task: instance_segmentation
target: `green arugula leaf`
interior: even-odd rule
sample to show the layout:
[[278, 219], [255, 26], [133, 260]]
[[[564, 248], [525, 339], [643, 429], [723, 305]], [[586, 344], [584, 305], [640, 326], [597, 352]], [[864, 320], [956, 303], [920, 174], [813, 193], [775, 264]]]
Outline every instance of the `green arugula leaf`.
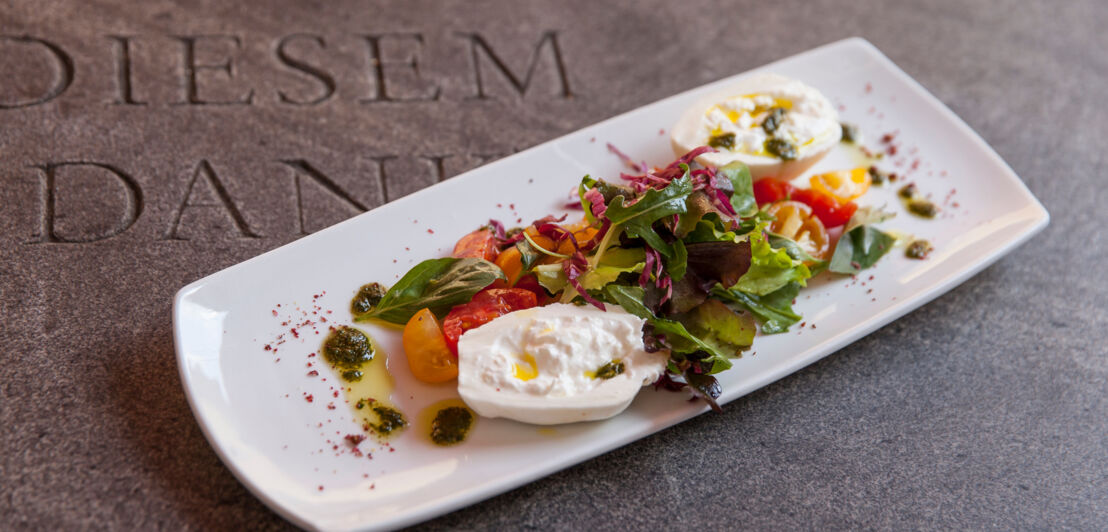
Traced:
[[679, 319], [689, 331], [705, 342], [715, 346], [719, 351], [728, 353], [733, 357], [741, 356], [741, 352], [751, 347], [757, 329], [752, 315], [747, 313], [737, 313], [722, 302], [716, 299], [709, 299]]
[[596, 219], [592, 213], [592, 203], [584, 197], [589, 189], [596, 188], [604, 199], [607, 206], [616, 196], [622, 195], [628, 197], [633, 196], [633, 190], [628, 187], [619, 186], [602, 180], [597, 180], [587, 175], [583, 177], [578, 189], [579, 197], [587, 220], [591, 223], [595, 223]]
[[730, 200], [732, 206], [740, 217], [749, 217], [754, 215], [758, 210], [752, 186], [753, 182], [751, 173], [748, 166], [738, 160], [718, 169], [717, 175], [721, 175], [729, 180], [733, 189]]
[[891, 235], [883, 232], [869, 225], [860, 225], [843, 234], [840, 238], [830, 262], [829, 268], [832, 272], [847, 274], [855, 274], [874, 265], [878, 260], [892, 249], [895, 243], [895, 238]]
[[709, 214], [714, 214], [719, 215], [718, 209], [713, 205], [709, 196], [702, 191], [695, 191], [690, 194], [686, 200], [686, 213], [679, 216], [678, 221], [673, 230], [675, 236], [683, 239], [697, 228], [698, 224]]
[[655, 318], [653, 312], [642, 302], [645, 296], [645, 292], [641, 287], [635, 286], [610, 285], [605, 288], [605, 293], [610, 301], [618, 305], [628, 312], [640, 318], [647, 319], [651, 319]]
[[521, 257], [522, 271], [525, 272], [529, 271], [536, 262], [542, 258], [544, 254], [536, 249], [528, 240], [524, 239], [515, 244], [516, 249], [520, 252]]
[[[622, 273], [640, 273], [645, 265], [641, 263], [628, 267], [622, 267], [601, 265], [590, 269], [578, 278], [583, 288], [588, 291], [601, 290], [607, 285], [617, 280]], [[569, 283], [561, 264], [537, 265], [533, 271], [539, 283], [550, 292], [555, 294], [566, 289]]]
[[688, 253], [685, 245], [681, 240], [677, 240], [673, 243], [674, 255], [672, 258], [665, 259], [666, 270], [674, 281], [680, 281], [685, 275], [687, 267]]
[[751, 254], [751, 266], [734, 287], [744, 292], [760, 296], [768, 294], [777, 290], [791, 282], [797, 282], [804, 286], [806, 280], [812, 276], [811, 271], [802, 261], [794, 259], [785, 249], [774, 249], [759, 227], [750, 234]]
[[654, 327], [655, 331], [665, 335], [667, 341], [673, 348], [674, 352], [685, 354], [703, 351], [709, 355], [713, 374], [730, 368], [731, 364], [728, 353], [717, 346], [704, 341], [688, 331], [681, 322], [658, 317], [642, 302], [646, 294], [641, 287], [610, 284], [603, 289], [608, 300], [618, 305], [628, 312], [646, 320]]
[[784, 249], [792, 258], [803, 262], [808, 266], [811, 271], [813, 277], [828, 267], [828, 261], [815, 258], [802, 248], [792, 239], [773, 233], [768, 233], [769, 242], [772, 247], [776, 249]]
[[652, 227], [654, 222], [664, 217], [687, 212], [686, 199], [692, 192], [692, 184], [687, 165], [682, 165], [684, 176], [671, 182], [664, 190], [649, 189], [636, 201], [628, 206], [625, 195], [617, 196], [611, 200], [605, 214], [613, 224], [621, 225], [629, 236], [641, 238], [654, 249], [668, 258], [672, 258], [674, 252], [671, 245], [667, 244]]
[[698, 222], [695, 228], [686, 236], [681, 239], [687, 244], [706, 242], [731, 242], [738, 241], [739, 237], [738, 233], [722, 228], [712, 220], [706, 217]]
[[792, 301], [796, 298], [800, 288], [800, 283], [793, 282], [769, 294], [762, 296], [753, 295], [734, 289], [727, 290], [718, 284], [711, 293], [714, 297], [741, 305], [750, 311], [761, 320], [763, 334], [774, 334], [787, 332], [790, 326], [803, 318], [792, 310]]
[[503, 272], [493, 263], [477, 258], [441, 258], [426, 260], [418, 264], [406, 273], [380, 300], [372, 309], [355, 317], [355, 321], [379, 320], [404, 326], [415, 313], [424, 308], [429, 308], [437, 315], [445, 314], [455, 305], [468, 301], [478, 292], [499, 279], [505, 279]]
[[608, 248], [597, 264], [602, 265], [626, 268], [634, 266], [645, 261], [645, 250], [642, 248], [625, 248], [614, 246]]

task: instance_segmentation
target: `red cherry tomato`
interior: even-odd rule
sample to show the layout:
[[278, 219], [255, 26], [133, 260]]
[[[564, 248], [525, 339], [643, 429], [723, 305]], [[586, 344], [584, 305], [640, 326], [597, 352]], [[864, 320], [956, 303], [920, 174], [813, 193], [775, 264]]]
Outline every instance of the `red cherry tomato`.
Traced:
[[760, 206], [782, 200], [788, 199], [796, 189], [796, 188], [786, 182], [780, 181], [774, 178], [763, 178], [753, 183], [753, 190], [757, 204]]
[[492, 231], [486, 228], [482, 228], [472, 232], [464, 236], [457, 242], [452, 254], [455, 258], [480, 258], [491, 262], [496, 260], [499, 251], [495, 237]]
[[538, 304], [535, 292], [521, 288], [490, 288], [478, 292], [471, 301], [454, 307], [447, 315], [443, 321], [443, 332], [445, 336], [447, 345], [453, 354], [457, 357], [457, 345], [459, 337], [466, 331], [480, 326], [498, 317], [513, 311], [534, 307]]
[[840, 205], [834, 198], [811, 189], [798, 189], [791, 194], [791, 199], [805, 204], [811, 207], [814, 215], [828, 228], [841, 226], [847, 223], [857, 209], [857, 205], [851, 201]]
[[555, 301], [542, 286], [538, 281], [536, 275], [526, 275], [518, 279], [514, 287], [528, 290], [535, 293], [537, 300], [537, 306], [545, 306]]

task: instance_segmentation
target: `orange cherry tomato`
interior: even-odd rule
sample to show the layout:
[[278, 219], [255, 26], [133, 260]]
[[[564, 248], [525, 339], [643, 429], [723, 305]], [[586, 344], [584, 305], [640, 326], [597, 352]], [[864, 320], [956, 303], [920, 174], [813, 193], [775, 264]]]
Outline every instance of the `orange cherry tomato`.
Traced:
[[505, 288], [512, 287], [520, 277], [523, 269], [521, 253], [515, 246], [511, 246], [502, 251], [495, 260], [495, 264], [501, 269], [507, 280], [495, 280], [492, 286], [494, 288]]
[[443, 332], [447, 346], [456, 357], [458, 339], [467, 330], [478, 327], [498, 317], [513, 311], [537, 306], [537, 297], [535, 292], [521, 288], [510, 288], [504, 289], [488, 288], [477, 293], [471, 301], [454, 307], [447, 315], [443, 321]]
[[769, 228], [772, 232], [792, 239], [803, 249], [815, 258], [823, 260], [828, 258], [830, 250], [830, 241], [825, 227], [818, 217], [813, 214], [812, 208], [805, 204], [797, 201], [783, 201], [772, 204], [765, 212], [776, 217]]
[[464, 236], [457, 242], [452, 254], [453, 257], [460, 258], [480, 258], [491, 262], [496, 260], [499, 252], [494, 233], [489, 229], [483, 228], [472, 232]]
[[446, 382], [455, 379], [458, 374], [457, 359], [448, 346], [438, 321], [430, 310], [425, 308], [413, 315], [404, 328], [402, 338], [403, 346], [409, 367], [416, 378], [421, 381], [434, 384]]
[[871, 185], [872, 179], [866, 167], [861, 167], [851, 170], [834, 171], [810, 177], [811, 189], [834, 198], [839, 204], [845, 204], [863, 195]]

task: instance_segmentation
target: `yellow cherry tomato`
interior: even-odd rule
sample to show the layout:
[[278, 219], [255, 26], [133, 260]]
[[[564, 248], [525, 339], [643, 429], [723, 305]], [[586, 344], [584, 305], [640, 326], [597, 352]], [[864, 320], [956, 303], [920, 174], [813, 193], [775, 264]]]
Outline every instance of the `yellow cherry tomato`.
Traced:
[[416, 313], [405, 326], [402, 337], [403, 345], [408, 364], [413, 374], [418, 380], [429, 383], [442, 383], [455, 379], [458, 374], [457, 360], [448, 347], [439, 322], [431, 311], [426, 308]]
[[830, 253], [830, 240], [823, 224], [808, 205], [795, 201], [782, 201], [771, 204], [766, 210], [767, 214], [774, 215], [775, 219], [771, 224], [770, 229], [773, 233], [793, 239], [801, 248], [814, 257], [821, 260], [826, 260]]
[[871, 185], [871, 177], [866, 167], [860, 167], [852, 170], [835, 171], [810, 177], [811, 188], [816, 191], [832, 197], [842, 205], [863, 195]]

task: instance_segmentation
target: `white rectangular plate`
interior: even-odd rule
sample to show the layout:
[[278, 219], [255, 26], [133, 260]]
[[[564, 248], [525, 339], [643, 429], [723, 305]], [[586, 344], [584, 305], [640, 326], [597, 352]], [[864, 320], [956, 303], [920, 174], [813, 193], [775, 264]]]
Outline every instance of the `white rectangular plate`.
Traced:
[[[941, 217], [928, 221], [904, 215], [892, 186], [870, 192], [866, 200], [902, 213], [884, 226], [931, 240], [937, 249], [926, 261], [911, 261], [896, 251], [855, 279], [825, 275], [812, 281], [796, 305], [808, 325], [780, 335], [757, 337], [753, 351], [720, 377], [723, 404], [782, 378], [911, 311], [969, 278], [1047, 225], [1048, 213], [993, 150], [953, 113], [862, 38], [841, 41], [662, 100], [448, 180], [193, 283], [178, 292], [173, 312], [179, 370], [191, 407], [210, 443], [237, 478], [275, 511], [301, 527], [338, 530], [391, 528], [418, 522], [495, 495], [633, 441], [706, 411], [704, 404], [685, 401], [683, 394], [645, 389], [626, 412], [610, 420], [545, 429], [503, 420], [480, 419], [469, 440], [456, 447], [438, 448], [411, 429], [369, 459], [346, 452], [342, 435], [359, 432], [348, 407], [329, 388], [337, 381], [329, 368], [317, 365], [318, 377], [306, 374], [328, 324], [350, 323], [349, 300], [359, 286], [369, 281], [392, 282], [419, 260], [447, 255], [458, 237], [495, 217], [512, 226], [561, 210], [583, 174], [616, 180], [622, 164], [604, 148], [607, 142], [654, 165], [674, 159], [666, 133], [684, 108], [699, 97], [753, 73], [771, 71], [799, 79], [823, 91], [839, 108], [843, 120], [861, 125], [867, 145], [879, 147], [882, 134], [896, 131], [897, 154], [886, 158], [882, 166], [905, 175], [944, 208]], [[456, 395], [450, 386], [432, 387], [415, 382], [403, 360], [398, 330], [365, 326], [388, 355], [397, 386], [395, 401], [410, 418], [430, 403]], [[317, 320], [316, 309], [331, 320], [318, 336], [310, 325], [291, 335], [286, 319]], [[818, 164], [815, 172], [854, 166], [845, 152], [836, 151]], [[276, 353], [263, 348], [285, 333]]]

